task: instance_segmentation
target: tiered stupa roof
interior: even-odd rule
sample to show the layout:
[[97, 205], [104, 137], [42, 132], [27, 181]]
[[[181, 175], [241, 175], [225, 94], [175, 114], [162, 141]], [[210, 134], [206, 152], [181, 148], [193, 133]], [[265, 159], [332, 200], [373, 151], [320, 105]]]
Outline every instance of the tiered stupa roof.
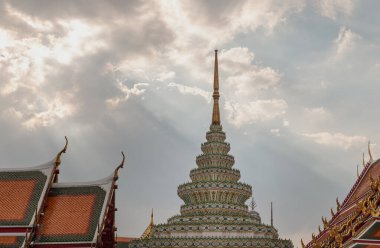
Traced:
[[229, 154], [230, 144], [226, 142], [226, 135], [221, 126], [219, 104], [219, 84], [217, 51], [215, 51], [214, 85], [213, 100], [213, 109], [210, 129], [206, 134], [206, 142], [201, 145], [202, 154], [196, 157], [197, 168], [190, 171], [191, 182], [178, 186], [178, 195], [184, 202], [180, 210], [180, 215], [173, 216], [164, 224], [154, 225], [149, 236], [144, 236], [139, 240], [133, 240], [128, 246], [133, 248], [148, 247], [260, 247], [264, 248], [268, 247], [288, 248], [293, 247], [291, 241], [279, 239], [277, 231], [273, 226], [263, 224], [258, 213], [254, 211], [250, 211], [245, 203], [252, 195], [252, 189], [250, 185], [240, 182], [240, 171], [233, 168], [235, 158]]

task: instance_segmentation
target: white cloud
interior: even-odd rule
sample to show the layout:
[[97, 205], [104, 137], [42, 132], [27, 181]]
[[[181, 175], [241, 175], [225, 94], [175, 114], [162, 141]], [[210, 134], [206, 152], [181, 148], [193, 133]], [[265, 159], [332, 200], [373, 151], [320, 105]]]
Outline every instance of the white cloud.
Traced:
[[[70, 78], [64, 87], [59, 88], [59, 83], [51, 79], [61, 66], [69, 66], [75, 59], [92, 54], [105, 46], [103, 42], [97, 38], [101, 27], [92, 25], [81, 20], [61, 20], [56, 23], [41, 20], [16, 10], [8, 6], [7, 10], [9, 15], [20, 23], [30, 26], [35, 33], [9, 31], [4, 27], [0, 27], [0, 72], [3, 80], [0, 86], [0, 94], [7, 99], [9, 105], [8, 112], [21, 120], [22, 125], [29, 129], [33, 129], [37, 127], [53, 125], [56, 121], [73, 114], [76, 109], [72, 103], [73, 95], [76, 91], [75, 87], [72, 87], [73, 83]], [[49, 92], [55, 84], [58, 88], [60, 93]], [[64, 32], [55, 32], [52, 27], [61, 28]], [[50, 80], [46, 79], [51, 76]]]
[[335, 58], [340, 58], [350, 51], [354, 47], [356, 43], [361, 37], [357, 34], [353, 32], [349, 29], [344, 26], [340, 28], [338, 36], [334, 41], [336, 52]]
[[14, 107], [11, 107], [3, 111], [2, 114], [8, 118], [16, 118], [19, 122], [20, 120], [22, 125], [28, 129], [33, 129], [39, 127], [45, 127], [50, 126], [54, 124], [59, 120], [72, 115], [75, 112], [76, 108], [72, 102], [73, 94], [63, 93], [58, 93], [51, 98], [41, 95], [39, 98], [32, 102], [28, 102], [27, 106], [23, 106], [22, 111]]
[[253, 64], [254, 54], [245, 47], [235, 47], [227, 50], [223, 50], [220, 56], [221, 63], [220, 68], [224, 75], [224, 81], [229, 92], [233, 92], [235, 101], [239, 99], [240, 101], [245, 98], [251, 99], [253, 96], [257, 96], [259, 92], [270, 89], [274, 89], [279, 86], [282, 75], [269, 67], [263, 67]]
[[323, 132], [320, 132], [316, 133], [302, 133], [303, 136], [312, 139], [315, 143], [328, 146], [337, 147], [347, 150], [353, 146], [359, 145], [363, 145], [368, 139], [366, 137], [362, 136], [350, 136], [337, 132], [338, 133]]
[[290, 126], [290, 122], [286, 119], [283, 119], [283, 126], [286, 127]]
[[[174, 42], [176, 47], [180, 49], [194, 47], [198, 49], [201, 48], [209, 50], [214, 48], [229, 41], [238, 33], [243, 32], [254, 31], [261, 26], [270, 33], [278, 24], [284, 22], [288, 14], [292, 12], [297, 12], [304, 8], [304, 0], [290, 0], [285, 3], [269, 0], [267, 1], [242, 1], [235, 4], [226, 4], [217, 11], [215, 11], [215, 6], [207, 2], [199, 1], [159, 1], [160, 12], [163, 17], [166, 24], [177, 34], [177, 38]], [[223, 24], [223, 28], [219, 27], [221, 21]]]
[[315, 1], [315, 3], [319, 9], [321, 14], [322, 15], [329, 18], [334, 20], [340, 15], [346, 16], [350, 16], [352, 13], [354, 9], [354, 1], [352, 0], [317, 0], [319, 1]]
[[193, 87], [180, 84], [171, 82], [173, 83], [168, 83], [168, 87], [175, 87], [180, 93], [185, 94], [204, 97], [203, 98], [208, 102], [210, 102], [212, 93], [204, 90], [197, 87]]
[[148, 83], [135, 83], [131, 88], [126, 85], [121, 81], [117, 80], [117, 86], [122, 93], [123, 95], [124, 96], [111, 98], [106, 100], [106, 103], [110, 105], [111, 107], [115, 107], [119, 105], [121, 103], [125, 102], [133, 95], [137, 96], [141, 95], [146, 91], [146, 87], [150, 86], [149, 85]]
[[270, 129], [270, 133], [271, 133], [276, 136], [281, 136], [280, 131], [279, 129]]
[[262, 100], [252, 101], [248, 103], [242, 103], [226, 101], [224, 109], [226, 110], [227, 120], [235, 126], [239, 127], [245, 124], [249, 124], [254, 123], [260, 121], [264, 121], [271, 120], [283, 116], [286, 112], [287, 104], [284, 100], [280, 99], [273, 99], [269, 100]]
[[307, 121], [309, 121], [314, 123], [315, 122], [319, 122], [324, 121], [330, 118], [331, 118], [331, 114], [324, 108], [322, 107], [318, 107], [316, 108], [304, 108], [305, 119], [306, 117]]
[[[254, 64], [254, 54], [245, 47], [235, 47], [230, 49], [222, 51], [220, 57], [220, 70], [223, 75], [222, 86], [224, 95], [227, 100], [225, 103], [225, 108], [227, 112], [227, 120], [234, 125], [238, 127], [245, 124], [253, 123], [260, 121], [270, 120], [284, 115], [288, 106], [284, 99], [261, 99], [266, 91], [271, 90], [270, 94], [272, 95], [274, 90], [279, 87], [282, 76], [280, 73], [269, 67], [264, 67]], [[252, 101], [253, 98], [257, 100]]]

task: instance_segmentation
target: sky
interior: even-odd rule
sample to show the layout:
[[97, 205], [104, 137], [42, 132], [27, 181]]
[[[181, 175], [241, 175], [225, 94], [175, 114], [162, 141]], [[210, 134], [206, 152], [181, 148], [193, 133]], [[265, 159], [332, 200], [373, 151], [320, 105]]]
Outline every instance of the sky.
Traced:
[[155, 212], [155, 223], [163, 223], [178, 212], [182, 202], [176, 194], [177, 185], [190, 181], [189, 171], [196, 167], [195, 157], [201, 153], [200, 147], [211, 122], [211, 98], [213, 74], [213, 50], [219, 48], [219, 63], [222, 124], [236, 162], [234, 168], [241, 170], [242, 181], [253, 186], [253, 194], [263, 221], [270, 224], [270, 202], [274, 201], [274, 223], [282, 238], [289, 238], [299, 247], [301, 237], [307, 242], [322, 223], [321, 216], [330, 217], [330, 208], [336, 208], [335, 197], [343, 201], [357, 177], [357, 168], [362, 169], [362, 152], [368, 161], [367, 143], [370, 139], [375, 160], [380, 156], [380, 117], [377, 113], [380, 70], [380, 21], [378, 1], [336, 0], [299, 0], [235, 1], [225, 0], [89, 1], [14, 0], [0, 2], [0, 167], [16, 168], [37, 165], [51, 160], [64, 145], [64, 135], [69, 139], [68, 151], [62, 158], [60, 180], [67, 182], [91, 181], [109, 176], [121, 160], [121, 150], [127, 154], [126, 167], [121, 171], [117, 196], [117, 223], [119, 236], [140, 236], [149, 222], [151, 207]]

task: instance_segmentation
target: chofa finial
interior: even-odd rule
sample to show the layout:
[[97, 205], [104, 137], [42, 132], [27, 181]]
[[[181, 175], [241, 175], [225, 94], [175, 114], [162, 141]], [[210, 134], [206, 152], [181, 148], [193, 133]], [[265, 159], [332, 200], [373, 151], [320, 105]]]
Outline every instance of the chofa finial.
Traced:
[[119, 172], [120, 167], [121, 168], [123, 168], [125, 160], [125, 156], [123, 152], [121, 152], [122, 156], [122, 160], [118, 167], [115, 169], [114, 178], [115, 182], [118, 178]]
[[370, 145], [370, 141], [368, 141], [368, 152], [370, 159], [369, 158], [369, 163], [372, 163], [373, 162], [373, 158], [371, 152]]
[[66, 136], [65, 137], [65, 145], [63, 149], [56, 155], [56, 158], [55, 163], [57, 168], [61, 163], [61, 156], [64, 152], [65, 154], [67, 149], [68, 144], [68, 140]]
[[337, 207], [337, 211], [339, 211], [341, 206], [341, 205], [339, 201], [337, 196], [336, 201]]
[[357, 171], [356, 169], [357, 175], [357, 179], [359, 176], [359, 165], [357, 163], [357, 169], [356, 167]]

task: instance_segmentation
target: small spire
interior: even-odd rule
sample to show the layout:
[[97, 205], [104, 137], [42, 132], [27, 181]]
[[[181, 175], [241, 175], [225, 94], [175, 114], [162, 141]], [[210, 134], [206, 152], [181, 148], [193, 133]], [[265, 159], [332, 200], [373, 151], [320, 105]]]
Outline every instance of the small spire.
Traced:
[[151, 210], [151, 215], [150, 226], [154, 226], [154, 216], [153, 207]]
[[372, 163], [373, 162], [373, 158], [371, 152], [370, 145], [370, 141], [368, 141], [368, 151], [370, 159], [369, 158], [369, 163]]
[[271, 202], [271, 225], [273, 228], [273, 202]]
[[213, 99], [214, 101], [213, 106], [212, 121], [212, 125], [220, 125], [220, 120], [219, 101], [219, 96], [220, 98], [219, 91], [219, 84], [218, 65], [218, 55], [217, 57], [218, 50], [215, 50], [215, 56], [214, 75], [214, 84]]
[[153, 209], [152, 207], [151, 214], [151, 218], [150, 223], [141, 236], [140, 239], [150, 239], [152, 231], [154, 227], [153, 216]]
[[365, 158], [364, 160], [365, 155], [363, 151], [362, 162], [363, 167], [365, 167]]
[[357, 163], [357, 171], [356, 169], [357, 175], [357, 179], [359, 176], [359, 165]]

